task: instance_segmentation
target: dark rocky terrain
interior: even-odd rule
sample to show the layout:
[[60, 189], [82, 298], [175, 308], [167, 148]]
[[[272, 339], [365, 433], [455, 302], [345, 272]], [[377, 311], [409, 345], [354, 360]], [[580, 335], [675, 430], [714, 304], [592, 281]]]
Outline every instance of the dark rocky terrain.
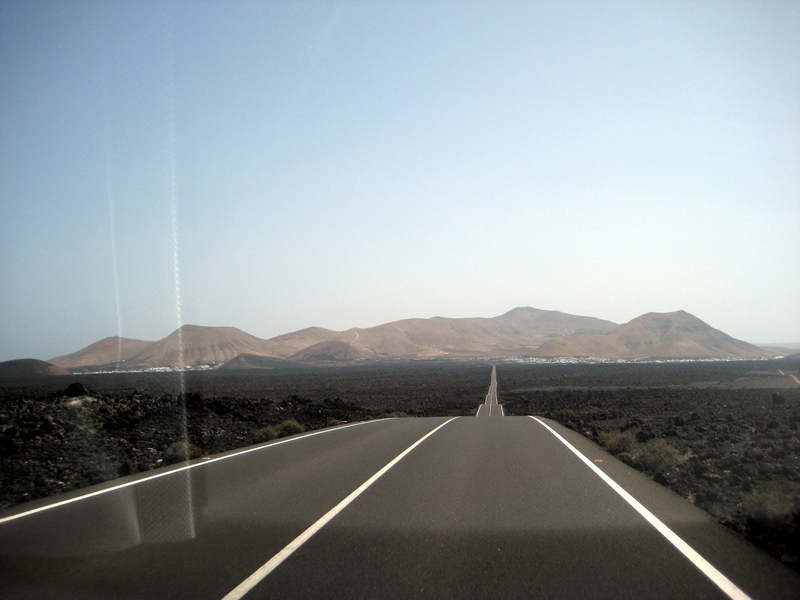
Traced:
[[505, 365], [498, 367], [499, 399], [509, 415], [539, 414], [556, 420], [586, 435], [628, 464], [644, 472], [702, 508], [792, 568], [800, 572], [800, 387], [790, 376], [798, 374], [798, 359], [763, 361], [606, 365], [553, 365], [531, 366]]
[[27, 378], [0, 381], [0, 508], [63, 492], [203, 454], [214, 454], [307, 429], [316, 429], [345, 422], [393, 416], [472, 415], [485, 394], [492, 368], [488, 363], [420, 362], [325, 368], [169, 373], [126, 373]]
[[[473, 415], [486, 394], [491, 366], [485, 361], [422, 361], [371, 363], [342, 367], [172, 373], [128, 373], [6, 379], [0, 383], [0, 508], [206, 454], [213, 454], [285, 435], [351, 421], [396, 416]], [[795, 570], [800, 567], [800, 386], [790, 376], [800, 374], [800, 357], [789, 360], [621, 364], [499, 364], [498, 369], [499, 399], [509, 415], [539, 414], [552, 418], [597, 441], [624, 461], [697, 504]]]

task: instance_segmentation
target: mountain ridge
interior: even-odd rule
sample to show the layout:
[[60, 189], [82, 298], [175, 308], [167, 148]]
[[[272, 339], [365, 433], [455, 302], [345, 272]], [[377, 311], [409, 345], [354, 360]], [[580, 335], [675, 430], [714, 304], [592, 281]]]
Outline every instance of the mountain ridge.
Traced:
[[183, 325], [165, 338], [147, 347], [126, 361], [126, 368], [184, 367], [222, 364], [243, 353], [282, 358], [280, 346], [267, 340], [263, 340], [234, 327], [211, 327], [192, 325]]
[[134, 356], [156, 342], [121, 337], [117, 336], [110, 336], [102, 339], [76, 352], [49, 359], [48, 362], [66, 369], [123, 362]]
[[628, 359], [653, 358], [753, 358], [778, 355], [778, 353], [738, 340], [714, 328], [687, 312], [680, 310], [669, 313], [646, 313], [632, 320], [609, 333], [598, 335], [581, 335], [547, 342], [535, 351], [535, 357], [594, 357]]
[[[497, 317], [450, 318], [442, 317], [404, 319], [369, 327], [336, 331], [319, 327], [310, 327], [263, 340], [234, 327], [210, 327], [186, 324], [158, 342], [126, 340], [128, 351], [123, 363], [116, 363], [120, 345], [119, 338], [106, 338], [75, 353], [58, 357], [59, 365], [80, 363], [81, 369], [109, 365], [122, 370], [160, 368], [215, 367], [236, 359], [228, 368], [270, 368], [300, 362], [337, 362], [368, 359], [399, 358], [413, 359], [439, 357], [587, 357], [628, 359], [647, 358], [743, 358], [773, 356], [777, 353], [734, 339], [683, 310], [670, 313], [647, 313], [622, 325], [601, 319], [519, 306]], [[88, 357], [93, 357], [97, 365], [87, 365]], [[136, 341], [143, 347], [133, 353]], [[105, 354], [97, 348], [106, 348]]]

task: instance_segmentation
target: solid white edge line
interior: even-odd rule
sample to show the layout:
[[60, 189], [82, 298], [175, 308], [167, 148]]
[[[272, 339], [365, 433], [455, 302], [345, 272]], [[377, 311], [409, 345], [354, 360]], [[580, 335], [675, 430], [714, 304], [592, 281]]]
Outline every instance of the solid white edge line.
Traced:
[[548, 430], [618, 494], [678, 550], [687, 558], [707, 577], [729, 597], [733, 600], [750, 600], [750, 597], [741, 590], [661, 521], [631, 495], [573, 446], [563, 437], [548, 425], [535, 416], [530, 417]]
[[0, 524], [76, 502], [107, 493], [191, 469], [257, 451], [264, 450], [287, 443], [326, 433], [330, 433], [352, 427], [391, 419], [378, 419], [354, 423], [334, 428], [328, 428], [310, 432], [306, 434], [250, 448], [222, 456], [207, 459], [164, 472], [158, 473], [132, 481], [91, 492], [72, 498], [43, 506], [0, 519]]
[[224, 597], [223, 600], [238, 600], [243, 597], [301, 546], [389, 470], [425, 440], [457, 417], [452, 417], [429, 432], [419, 439], [372, 476], [286, 546]]

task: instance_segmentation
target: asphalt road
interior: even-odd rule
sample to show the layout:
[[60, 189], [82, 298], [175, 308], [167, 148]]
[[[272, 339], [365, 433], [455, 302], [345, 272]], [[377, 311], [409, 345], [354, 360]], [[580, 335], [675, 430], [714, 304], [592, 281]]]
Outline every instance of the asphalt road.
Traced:
[[[655, 521], [714, 568], [739, 591], [753, 598], [800, 598], [800, 577], [724, 529], [703, 512], [618, 461], [584, 438], [551, 422], [525, 417], [494, 419], [463, 417], [382, 420], [314, 432], [202, 461], [127, 478], [0, 514], [0, 596], [4, 598], [452, 598], [456, 597], [657, 598], [724, 598], [729, 596], [653, 525]], [[496, 404], [496, 379], [493, 373], [487, 404]], [[626, 493], [652, 517], [650, 521], [624, 497]]]
[[504, 412], [503, 408], [498, 402], [497, 389], [496, 366], [493, 365], [491, 376], [490, 386], [485, 399], [485, 402], [479, 406], [476, 416], [481, 417], [504, 416]]

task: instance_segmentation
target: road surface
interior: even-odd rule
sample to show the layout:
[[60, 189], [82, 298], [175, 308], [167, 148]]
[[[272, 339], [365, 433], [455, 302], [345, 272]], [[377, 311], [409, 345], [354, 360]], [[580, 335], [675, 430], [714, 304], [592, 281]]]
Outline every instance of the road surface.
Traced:
[[[578, 598], [800, 598], [800, 577], [723, 528], [703, 512], [618, 461], [585, 438], [550, 421], [528, 417], [483, 418], [461, 417], [380, 420], [319, 431], [116, 481], [44, 501], [29, 503], [0, 515], [0, 596], [4, 598], [483, 598], [573, 597]], [[485, 410], [499, 417], [494, 368]]]
[[485, 402], [479, 406], [476, 416], [481, 417], [504, 416], [504, 412], [502, 406], [498, 403], [497, 394], [497, 389], [496, 366], [493, 364], [491, 375], [491, 379], [489, 389], [485, 399]]

